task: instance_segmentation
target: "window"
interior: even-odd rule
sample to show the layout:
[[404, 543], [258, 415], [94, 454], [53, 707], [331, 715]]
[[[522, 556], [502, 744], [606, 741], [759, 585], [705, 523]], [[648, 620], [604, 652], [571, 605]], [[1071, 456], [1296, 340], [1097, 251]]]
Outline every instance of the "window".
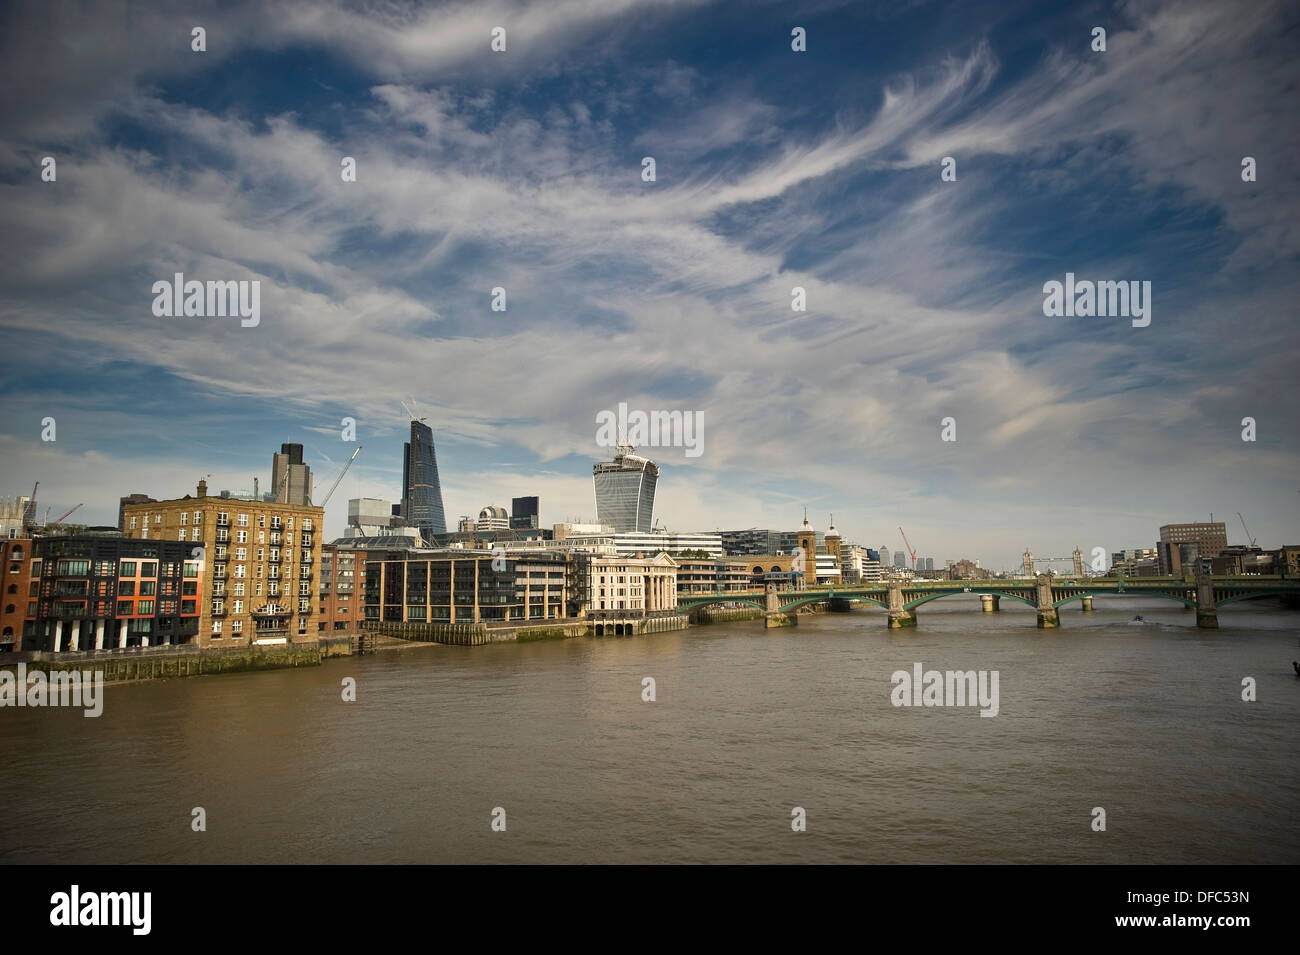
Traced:
[[149, 531], [148, 526], [142, 526], [141, 531], [141, 539], [148, 539]]
[[265, 527], [266, 521], [265, 514], [259, 514], [258, 519], [258, 527]]
[[265, 530], [259, 530], [258, 535], [258, 544], [265, 544]]
[[197, 582], [182, 582], [182, 596], [197, 596]]
[[143, 596], [151, 596], [155, 595], [156, 581], [152, 580], [146, 580], [142, 582], [141, 580], [139, 594]]
[[305, 518], [302, 525], [303, 530], [308, 531], [313, 530], [313, 521], [309, 518]]
[[292, 529], [294, 526], [294, 518], [295, 517], [291, 516], [287, 518], [287, 525], [286, 525], [288, 529]]
[[133, 577], [137, 576], [137, 563], [133, 561], [121, 561], [119, 568], [119, 576], [124, 577]]
[[178, 530], [178, 541], [186, 541], [187, 530], [183, 527]]
[[284, 542], [286, 546], [291, 546], [293, 541], [292, 540], [293, 536], [292, 533], [287, 532], [284, 536]]
[[184, 577], [190, 578], [194, 578], [198, 577], [198, 566], [197, 562], [191, 562], [187, 561], [184, 565], [183, 572]]
[[243, 547], [237, 547], [235, 550], [235, 558], [238, 560], [245, 560], [247, 556], [247, 548]]
[[135, 581], [120, 581], [118, 588], [118, 592], [119, 596], [135, 596]]
[[241, 579], [245, 577], [245, 565], [237, 563], [234, 576]]
[[129, 523], [129, 528], [133, 530], [137, 528], [137, 516], [131, 516]]
[[245, 530], [239, 530], [236, 537], [237, 543], [248, 543], [248, 532]]
[[180, 517], [180, 526], [186, 526], [188, 522], [188, 512], [181, 512]]
[[193, 514], [193, 524], [198, 525], [201, 523], [202, 513], [201, 511], [194, 511]]
[[233, 592], [234, 596], [241, 597], [245, 595], [245, 584], [242, 582], [236, 582], [233, 586]]
[[243, 621], [241, 620], [233, 620], [231, 629], [232, 633], [241, 633]]
[[212, 621], [212, 631], [214, 638], [220, 639], [221, 637], [223, 621], [218, 620]]
[[238, 515], [237, 526], [242, 527], [248, 527], [248, 513], [242, 513]]
[[237, 615], [243, 613], [243, 601], [239, 599], [234, 599], [233, 602], [232, 612]]
[[255, 596], [263, 596], [263, 584], [259, 581], [255, 586]]
[[118, 601], [116, 604], [116, 611], [115, 615], [119, 617], [128, 616], [132, 615], [133, 611], [133, 601]]
[[89, 560], [80, 560], [62, 559], [57, 562], [56, 572], [58, 576], [85, 576], [89, 574]]
[[140, 576], [145, 577], [157, 577], [157, 564], [154, 562], [143, 562], [141, 565], [141, 571]]
[[154, 600], [139, 600], [137, 603], [137, 614], [142, 615], [152, 615], [154, 612]]
[[156, 525], [160, 525], [162, 522], [162, 513], [156, 513], [154, 523]]
[[229, 526], [229, 516], [228, 512], [217, 512], [217, 526]]
[[196, 600], [181, 600], [181, 613], [191, 615], [197, 613], [196, 606]]

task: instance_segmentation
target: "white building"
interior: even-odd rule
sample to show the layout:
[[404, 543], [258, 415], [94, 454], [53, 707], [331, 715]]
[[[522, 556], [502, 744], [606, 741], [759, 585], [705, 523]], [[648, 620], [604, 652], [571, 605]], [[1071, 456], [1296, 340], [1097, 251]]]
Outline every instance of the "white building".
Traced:
[[589, 578], [590, 610], [595, 611], [627, 611], [641, 613], [677, 609], [677, 562], [661, 552], [657, 556], [637, 559], [619, 556], [594, 556], [589, 563]]

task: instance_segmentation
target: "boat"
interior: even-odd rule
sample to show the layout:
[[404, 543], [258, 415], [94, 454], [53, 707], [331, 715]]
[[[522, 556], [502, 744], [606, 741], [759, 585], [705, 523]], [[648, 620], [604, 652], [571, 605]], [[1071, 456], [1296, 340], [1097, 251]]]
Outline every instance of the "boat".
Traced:
[[1143, 615], [1137, 614], [1132, 618], [1132, 622], [1145, 622]]

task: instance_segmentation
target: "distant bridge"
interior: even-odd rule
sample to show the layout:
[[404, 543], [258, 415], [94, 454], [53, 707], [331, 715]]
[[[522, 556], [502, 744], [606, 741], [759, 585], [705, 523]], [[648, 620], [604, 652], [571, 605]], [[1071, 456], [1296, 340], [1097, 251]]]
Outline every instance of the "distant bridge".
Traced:
[[1263, 596], [1300, 596], [1300, 581], [1272, 576], [1203, 576], [1193, 579], [1178, 577], [1136, 578], [1058, 578], [1043, 574], [1034, 578], [976, 581], [879, 582], [852, 586], [822, 586], [796, 590], [778, 590], [773, 584], [763, 591], [743, 591], [685, 595], [678, 598], [678, 609], [688, 612], [716, 604], [748, 604], [763, 611], [768, 628], [795, 625], [799, 607], [834, 599], [870, 603], [887, 610], [889, 628], [915, 627], [917, 606], [954, 594], [980, 594], [984, 612], [996, 612], [1003, 596], [1036, 608], [1038, 628], [1059, 627], [1059, 608], [1073, 601], [1080, 601], [1083, 611], [1091, 611], [1094, 596], [1115, 594], [1171, 599], [1197, 612], [1197, 627], [1218, 628], [1218, 608], [1238, 601]]

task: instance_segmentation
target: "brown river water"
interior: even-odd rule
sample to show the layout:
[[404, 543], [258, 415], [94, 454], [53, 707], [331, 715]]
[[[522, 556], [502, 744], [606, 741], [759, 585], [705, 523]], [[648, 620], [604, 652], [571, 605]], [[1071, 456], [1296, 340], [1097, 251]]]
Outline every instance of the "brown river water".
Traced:
[[[0, 863], [478, 863], [525, 862], [1300, 863], [1300, 681], [1294, 674], [1300, 615], [1263, 602], [1222, 609], [1219, 631], [1197, 631], [1193, 615], [1163, 601], [1102, 597], [1089, 615], [1067, 604], [1059, 631], [1037, 631], [1033, 611], [1005, 601], [999, 614], [982, 614], [973, 595], [924, 605], [915, 631], [888, 631], [880, 610], [803, 617], [796, 629], [766, 630], [758, 620], [641, 637], [419, 649], [330, 661], [313, 668], [107, 686], [102, 717], [89, 720], [73, 709], [0, 709]], [[892, 672], [929, 669], [998, 671], [999, 713], [982, 718], [977, 707], [892, 706]], [[342, 701], [344, 677], [357, 680], [357, 702]], [[206, 810], [206, 832], [190, 828], [195, 806]], [[1106, 831], [1093, 831], [1093, 807], [1106, 810]], [[1256, 681], [1256, 701], [1241, 700], [1245, 676]], [[790, 827], [794, 807], [805, 810], [806, 832]], [[656, 700], [642, 701], [644, 677], [654, 678]], [[505, 832], [491, 828], [494, 808], [505, 809]]]

